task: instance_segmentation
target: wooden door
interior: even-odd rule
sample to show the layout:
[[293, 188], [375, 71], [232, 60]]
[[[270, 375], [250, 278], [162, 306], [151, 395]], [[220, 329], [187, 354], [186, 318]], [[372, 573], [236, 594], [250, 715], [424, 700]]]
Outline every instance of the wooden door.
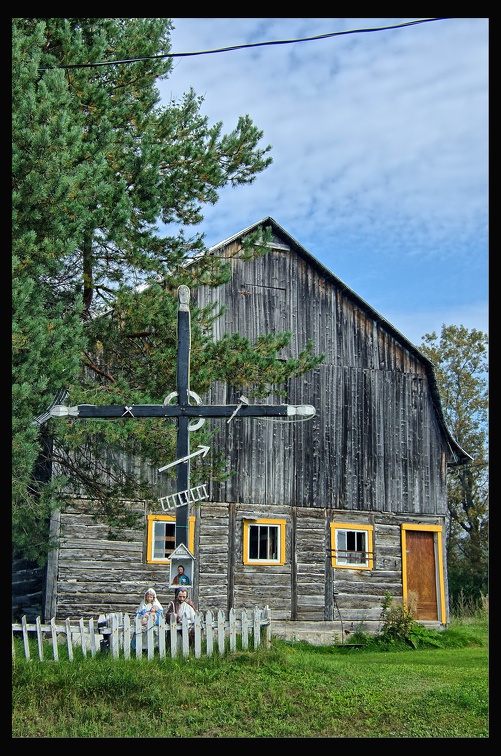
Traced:
[[[406, 530], [406, 562], [407, 596], [409, 608], [414, 609], [414, 618], [418, 620], [438, 620], [437, 583], [437, 576], [435, 552], [435, 536], [434, 532], [415, 530]], [[411, 606], [415, 600], [416, 607]]]

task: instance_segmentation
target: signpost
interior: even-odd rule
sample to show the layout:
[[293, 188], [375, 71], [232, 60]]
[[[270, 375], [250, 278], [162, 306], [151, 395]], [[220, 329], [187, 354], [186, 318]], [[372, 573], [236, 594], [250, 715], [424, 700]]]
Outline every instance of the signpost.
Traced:
[[[173, 466], [177, 467], [176, 473], [177, 497], [175, 505], [176, 517], [176, 548], [182, 544], [188, 545], [188, 520], [190, 497], [189, 473], [190, 459], [199, 454], [206, 454], [209, 447], [199, 447], [199, 451], [190, 454], [189, 443], [189, 432], [198, 429], [204, 423], [206, 418], [229, 418], [227, 423], [235, 417], [241, 418], [248, 417], [264, 418], [277, 417], [306, 420], [312, 417], [317, 413], [312, 405], [250, 405], [245, 397], [240, 397], [238, 405], [203, 405], [200, 399], [189, 387], [191, 333], [189, 304], [190, 290], [187, 286], [183, 285], [178, 288], [178, 336], [177, 391], [167, 396], [162, 405], [118, 405], [102, 406], [85, 404], [72, 407], [56, 404], [50, 411], [51, 417], [67, 417], [103, 419], [120, 418], [131, 419], [161, 417], [172, 417], [177, 419], [177, 459], [159, 469], [159, 473]], [[171, 404], [170, 400], [177, 395], [177, 404]], [[198, 403], [193, 405], [189, 403], [190, 396]]]

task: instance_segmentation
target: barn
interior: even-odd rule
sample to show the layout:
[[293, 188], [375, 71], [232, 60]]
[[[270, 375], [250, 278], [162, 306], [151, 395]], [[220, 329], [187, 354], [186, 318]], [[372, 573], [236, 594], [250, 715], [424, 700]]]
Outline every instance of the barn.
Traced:
[[[449, 466], [468, 463], [470, 456], [455, 442], [444, 420], [432, 365], [411, 342], [297, 242], [270, 216], [213, 246], [208, 253], [230, 258], [232, 272], [231, 281], [215, 289], [201, 287], [192, 293], [192, 304], [205, 305], [215, 300], [226, 307], [224, 315], [214, 324], [214, 339], [237, 332], [253, 340], [262, 332], [290, 331], [293, 339], [280, 357], [296, 357], [311, 339], [324, 360], [314, 371], [287, 383], [287, 405], [314, 405], [315, 416], [293, 420], [262, 417], [206, 420], [218, 428], [217, 445], [225, 453], [232, 475], [222, 483], [207, 481], [204, 497], [189, 506], [187, 549], [192, 597], [199, 609], [237, 609], [268, 605], [279, 627], [315, 623], [340, 635], [358, 630], [377, 632], [384, 596], [406, 601], [419, 621], [439, 629], [449, 622], [446, 551], [447, 475]], [[157, 512], [139, 501], [127, 504], [141, 515], [140, 526], [123, 534], [123, 540], [110, 540], [108, 526], [94, 522], [90, 501], [74, 500], [54, 515], [50, 527], [60, 546], [51, 553], [45, 577], [43, 617], [90, 617], [106, 611], [133, 612], [145, 587], [154, 586], [162, 603], [171, 598], [171, 555], [175, 549], [176, 512], [158, 504]], [[267, 253], [248, 262], [234, 256], [243, 236], [261, 227], [271, 227], [273, 236]], [[204, 404], [238, 405], [239, 393], [217, 382], [203, 399]]]

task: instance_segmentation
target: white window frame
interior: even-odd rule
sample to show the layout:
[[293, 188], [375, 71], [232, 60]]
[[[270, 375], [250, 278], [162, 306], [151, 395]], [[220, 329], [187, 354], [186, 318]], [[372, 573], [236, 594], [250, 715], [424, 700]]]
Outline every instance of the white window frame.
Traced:
[[[340, 523], [335, 522], [330, 523], [331, 533], [331, 539], [332, 567], [345, 569], [368, 570], [373, 569], [373, 526], [347, 523]], [[349, 549], [352, 541], [355, 548]], [[356, 547], [365, 546], [362, 550]], [[365, 544], [360, 542], [365, 539]]]

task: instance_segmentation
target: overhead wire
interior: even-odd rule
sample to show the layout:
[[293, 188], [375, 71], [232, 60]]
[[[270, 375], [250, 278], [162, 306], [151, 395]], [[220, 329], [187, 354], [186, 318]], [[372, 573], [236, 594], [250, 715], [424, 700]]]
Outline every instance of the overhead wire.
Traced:
[[367, 33], [397, 29], [435, 21], [449, 20], [453, 17], [437, 17], [416, 20], [392, 25], [340, 31], [307, 37], [284, 40], [277, 40], [236, 45], [209, 50], [174, 53], [169, 53], [140, 57], [90, 63], [70, 64], [38, 68], [39, 71], [62, 69], [95, 68], [95, 67], [125, 64], [157, 59], [206, 55], [226, 52], [257, 47], [290, 44], [312, 41], [345, 35]]

